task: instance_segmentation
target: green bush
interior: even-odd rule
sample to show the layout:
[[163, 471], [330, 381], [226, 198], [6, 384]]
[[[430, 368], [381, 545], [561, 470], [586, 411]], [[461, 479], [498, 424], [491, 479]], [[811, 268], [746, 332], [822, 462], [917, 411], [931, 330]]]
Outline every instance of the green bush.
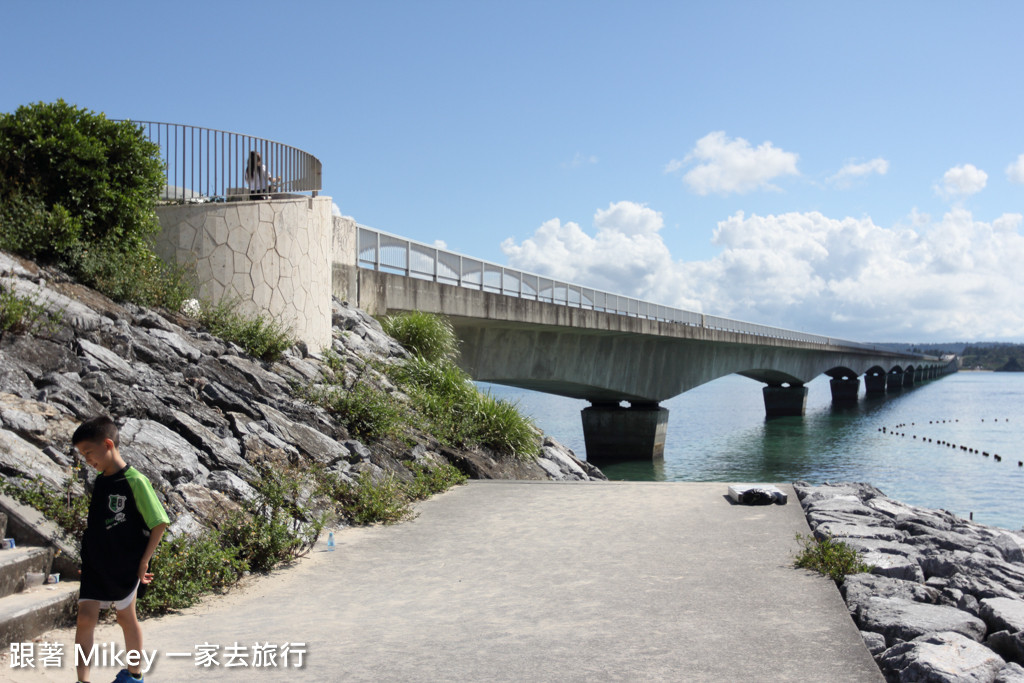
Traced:
[[406, 492], [412, 500], [424, 500], [435, 494], [439, 493], [466, 482], [468, 477], [457, 468], [447, 463], [427, 467], [419, 464], [408, 465], [414, 476], [414, 481], [406, 486]]
[[397, 436], [407, 416], [400, 402], [389, 394], [362, 380], [357, 380], [350, 390], [346, 390], [340, 383], [325, 389], [313, 391], [307, 394], [306, 399], [321, 406], [337, 417], [350, 433], [356, 437], [377, 440]]
[[238, 547], [226, 547], [220, 533], [216, 531], [208, 531], [197, 537], [182, 535], [161, 543], [150, 563], [150, 571], [154, 574], [154, 578], [137, 602], [137, 608], [140, 615], [146, 616], [189, 607], [196, 603], [203, 595], [224, 590], [237, 581], [247, 569], [246, 563], [239, 557]]
[[377, 484], [367, 472], [361, 472], [357, 480], [356, 484], [340, 495], [340, 501], [344, 512], [355, 524], [366, 525], [377, 523], [392, 524], [411, 518], [413, 514], [405, 488], [390, 472]]
[[38, 302], [39, 297], [20, 295], [0, 282], [0, 335], [4, 332], [37, 334], [43, 332], [55, 332], [63, 316], [60, 312], [51, 314], [46, 307]]
[[276, 360], [295, 343], [291, 330], [278, 321], [264, 314], [248, 315], [239, 312], [239, 303], [236, 299], [226, 298], [215, 304], [206, 301], [202, 304], [199, 320], [214, 335], [222, 339], [236, 343], [252, 356], [268, 361]]
[[844, 542], [835, 540], [831, 537], [821, 540], [798, 533], [796, 538], [803, 546], [794, 563], [796, 567], [814, 570], [831, 578], [838, 583], [842, 582], [847, 574], [871, 572], [873, 566], [864, 563], [856, 550]]
[[458, 341], [450, 322], [446, 317], [415, 311], [390, 316], [381, 321], [384, 331], [412, 353], [433, 362], [455, 360], [458, 355]]
[[540, 440], [533, 423], [519, 412], [517, 404], [493, 397], [490, 393], [483, 393], [479, 395], [474, 423], [473, 438], [483, 446], [499, 452], [523, 458], [537, 457], [540, 449]]
[[39, 477], [31, 481], [23, 479], [12, 479], [0, 480], [0, 491], [39, 511], [46, 517], [72, 536], [80, 537], [86, 529], [90, 496], [73, 493], [75, 476], [67, 476], [60, 490], [55, 491]]
[[259, 470], [260, 477], [253, 485], [256, 492], [254, 499], [244, 502], [243, 511], [230, 516], [221, 527], [222, 544], [228, 547], [237, 548], [238, 556], [252, 571], [267, 571], [279, 563], [301, 556], [316, 542], [325, 520], [299, 501], [303, 498], [303, 489], [311, 485], [306, 476], [295, 470], [278, 471], [263, 465]]
[[80, 281], [118, 300], [145, 305], [161, 305], [176, 309], [192, 290], [181, 269], [163, 264], [153, 253], [150, 239], [160, 228], [155, 212], [156, 200], [165, 180], [158, 146], [147, 140], [139, 124], [109, 121], [105, 116], [59, 101], [51, 104], [41, 103], [19, 107], [13, 114], [0, 114], [0, 248], [65, 269]]
[[[59, 101], [52, 103], [37, 103], [20, 107], [12, 114], [0, 114], [0, 189], [5, 200], [12, 195], [37, 199], [47, 211], [60, 206], [79, 221], [77, 237], [87, 244], [119, 245], [127, 252], [146, 245], [145, 240], [159, 229], [154, 209], [156, 199], [165, 179], [158, 146], [146, 138], [141, 127], [130, 122], [114, 122], [99, 114]], [[56, 236], [54, 255], [60, 256], [62, 243], [70, 235]]]

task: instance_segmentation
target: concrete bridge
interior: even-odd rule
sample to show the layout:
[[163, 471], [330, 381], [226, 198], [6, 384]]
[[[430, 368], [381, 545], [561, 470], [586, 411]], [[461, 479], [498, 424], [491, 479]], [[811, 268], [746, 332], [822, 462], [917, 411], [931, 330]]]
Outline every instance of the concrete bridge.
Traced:
[[956, 370], [956, 359], [893, 352], [864, 344], [732, 320], [657, 305], [502, 267], [356, 225], [352, 220], [334, 218], [333, 294], [375, 315], [416, 310], [449, 316], [461, 343], [461, 365], [474, 379], [586, 400], [592, 404], [581, 412], [588, 460], [599, 462], [662, 457], [668, 414], [660, 402], [727, 374], [739, 374], [762, 383], [767, 417], [802, 415], [806, 406], [807, 382], [821, 374], [829, 374], [834, 403], [857, 402], [862, 375], [867, 395], [897, 392]]

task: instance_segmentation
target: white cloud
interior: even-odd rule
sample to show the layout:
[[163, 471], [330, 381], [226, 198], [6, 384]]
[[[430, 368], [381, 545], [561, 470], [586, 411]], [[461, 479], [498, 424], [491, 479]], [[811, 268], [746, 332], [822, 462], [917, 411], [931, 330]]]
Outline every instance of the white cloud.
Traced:
[[1017, 160], [1009, 165], [1006, 170], [1007, 177], [1010, 181], [1015, 183], [1024, 184], [1024, 153], [1018, 156]]
[[692, 310], [851, 339], [870, 341], [914, 341], [1024, 337], [1024, 312], [1016, 294], [1024, 287], [1024, 272], [1017, 266], [1024, 258], [1024, 215], [1007, 213], [991, 222], [975, 220], [970, 212], [958, 207], [936, 220], [915, 212], [904, 227], [882, 228], [868, 218], [832, 218], [816, 212], [759, 216], [738, 212], [719, 223], [712, 240], [721, 251], [712, 259], [688, 262], [675, 258], [659, 234], [664, 222], [659, 211], [631, 202], [619, 202], [596, 212], [593, 231], [585, 231], [577, 223], [551, 219], [520, 244], [509, 238], [501, 246], [514, 267], [622, 294]]
[[938, 194], [947, 198], [957, 198], [964, 197], [978, 193], [986, 186], [988, 177], [987, 173], [970, 164], [950, 168], [943, 176], [942, 185], [936, 188]]
[[768, 140], [755, 148], [744, 138], [728, 138], [724, 131], [715, 131], [698, 140], [693, 150], [682, 160], [671, 160], [664, 169], [666, 173], [677, 171], [695, 160], [699, 164], [686, 172], [682, 180], [698, 195], [741, 193], [759, 189], [779, 190], [770, 182], [776, 178], [787, 175], [800, 175], [796, 167], [798, 155], [775, 147]]
[[342, 214], [339, 206], [336, 202], [332, 202], [331, 211], [332, 216], [336, 216], [340, 217]]
[[578, 152], [577, 152], [571, 161], [563, 164], [564, 167], [573, 168], [579, 167], [583, 165], [593, 165], [598, 163], [598, 159], [596, 155], [584, 155]]
[[856, 180], [874, 174], [885, 175], [889, 168], [889, 162], [882, 158], [876, 158], [869, 161], [860, 163], [850, 162], [845, 165], [834, 175], [828, 178], [827, 182], [841, 188], [849, 187]]

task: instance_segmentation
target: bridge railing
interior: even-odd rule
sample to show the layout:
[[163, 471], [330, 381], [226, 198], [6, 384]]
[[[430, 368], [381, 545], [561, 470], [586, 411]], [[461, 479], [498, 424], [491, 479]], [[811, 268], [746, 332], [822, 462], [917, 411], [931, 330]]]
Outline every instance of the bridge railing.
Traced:
[[872, 345], [719, 317], [653, 303], [558, 280], [545, 276], [510, 268], [467, 256], [363, 226], [358, 226], [358, 266], [365, 268], [525, 299], [626, 316], [769, 338], [832, 346], [842, 346], [865, 350], [879, 350]]
[[225, 131], [188, 125], [146, 121], [131, 121], [141, 127], [145, 136], [158, 145], [166, 166], [166, 183], [160, 198], [165, 201], [192, 202], [221, 201], [228, 198], [247, 199], [250, 193], [244, 178], [250, 151], [259, 153], [269, 175], [280, 180], [273, 185], [270, 194], [312, 193], [314, 197], [321, 190], [322, 164], [316, 157], [300, 149], [267, 139]]

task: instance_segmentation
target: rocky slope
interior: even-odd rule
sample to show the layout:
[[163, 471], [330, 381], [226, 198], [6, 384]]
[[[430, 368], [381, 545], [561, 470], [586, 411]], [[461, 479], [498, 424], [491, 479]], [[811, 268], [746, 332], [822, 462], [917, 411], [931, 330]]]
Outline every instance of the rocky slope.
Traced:
[[911, 506], [886, 497], [869, 484], [852, 483], [818, 486], [796, 483], [796, 489], [815, 537], [840, 539], [861, 552], [866, 563], [874, 566], [872, 573], [849, 575], [839, 587], [867, 645], [888, 681], [976, 681], [980, 683], [1024, 683], [1024, 535], [963, 520], [946, 511]]
[[[195, 531], [251, 495], [258, 465], [318, 463], [350, 482], [362, 471], [377, 477], [389, 472], [402, 479], [410, 477], [405, 461], [449, 462], [474, 478], [603, 479], [603, 475], [553, 440], [543, 437], [542, 455], [534, 461], [500, 457], [480, 449], [462, 450], [446, 447], [430, 436], [410, 429], [402, 440], [366, 444], [352, 437], [333, 416], [297, 396], [296, 387], [313, 387], [324, 380], [324, 357], [298, 344], [273, 363], [257, 361], [237, 346], [204, 333], [193, 319], [177, 313], [119, 304], [54, 272], [0, 251], [0, 286], [36, 300], [60, 317], [54, 327], [30, 333], [0, 333], [0, 475], [6, 478], [39, 478], [57, 490], [72, 472], [71, 433], [82, 420], [106, 411], [121, 425], [121, 448], [127, 460], [151, 479], [172, 516], [172, 532]], [[346, 373], [403, 358], [407, 353], [368, 315], [335, 301], [333, 352], [345, 360]]]

